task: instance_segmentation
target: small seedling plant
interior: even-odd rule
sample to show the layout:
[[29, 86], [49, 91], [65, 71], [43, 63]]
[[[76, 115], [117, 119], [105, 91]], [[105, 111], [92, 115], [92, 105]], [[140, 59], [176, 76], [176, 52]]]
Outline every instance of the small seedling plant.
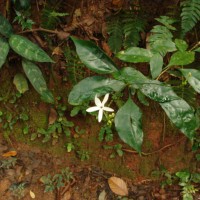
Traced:
[[[149, 39], [150, 45], [150, 49], [135, 47], [131, 47], [116, 54], [117, 58], [126, 64], [119, 68], [103, 51], [92, 42], [83, 40], [73, 37], [71, 37], [76, 47], [77, 54], [82, 62], [92, 71], [96, 72], [96, 76], [87, 77], [74, 86], [68, 97], [68, 101], [71, 105], [78, 106], [84, 104], [84, 102], [91, 100], [95, 102], [95, 106], [88, 108], [86, 112], [98, 112], [98, 121], [100, 122], [106, 116], [105, 112], [115, 112], [114, 123], [119, 136], [122, 140], [137, 151], [141, 153], [141, 148], [143, 140], [142, 119], [142, 113], [140, 109], [133, 100], [133, 96], [139, 99], [141, 103], [148, 105], [148, 98], [158, 103], [171, 121], [177, 128], [191, 140], [195, 138], [197, 129], [199, 128], [199, 117], [196, 115], [195, 110], [191, 105], [174, 91], [174, 85], [165, 83], [162, 79], [164, 75], [178, 74], [176, 78], [179, 80], [177, 87], [181, 88], [188, 87], [197, 93], [200, 93], [200, 70], [188, 68], [188, 65], [195, 61], [195, 55], [200, 52], [199, 43], [190, 48], [186, 41], [181, 38], [174, 38], [173, 34], [177, 32], [174, 25], [175, 20], [166, 16], [162, 16], [156, 19], [160, 24], [153, 27], [151, 31], [152, 34]], [[109, 95], [115, 95], [115, 93], [122, 93], [125, 103], [116, 109], [118, 105], [111, 104], [107, 105], [109, 101]], [[150, 76], [144, 75], [132, 65], [134, 63], [148, 63], [150, 70]], [[132, 63], [128, 67], [126, 63]]]
[[52, 177], [49, 173], [47, 176], [42, 176], [40, 179], [40, 181], [44, 184], [45, 188], [44, 192], [51, 192], [64, 186], [66, 186], [64, 185], [74, 179], [73, 174], [68, 167], [66, 168], [61, 170], [61, 173], [56, 174], [53, 176]]

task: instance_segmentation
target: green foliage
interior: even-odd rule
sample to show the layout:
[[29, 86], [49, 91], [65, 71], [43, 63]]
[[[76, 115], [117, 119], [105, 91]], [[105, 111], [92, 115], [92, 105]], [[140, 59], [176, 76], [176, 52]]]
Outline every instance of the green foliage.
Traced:
[[26, 92], [29, 88], [28, 89], [28, 84], [27, 80], [23, 74], [21, 73], [17, 73], [14, 78], [13, 82], [16, 87], [17, 90], [22, 94]]
[[129, 98], [127, 102], [120, 108], [116, 114], [115, 121], [116, 130], [118, 131], [119, 136], [121, 139], [123, 141], [128, 144], [139, 152], [141, 152], [141, 146], [143, 139], [143, 135], [142, 126], [141, 122], [142, 114], [139, 108], [133, 101]]
[[42, 73], [38, 67], [33, 63], [31, 61], [27, 60], [24, 59], [22, 62], [23, 69], [26, 75], [31, 83], [35, 89], [41, 96], [44, 101], [50, 103], [54, 103], [54, 98], [52, 94], [48, 89], [46, 83], [46, 82], [43, 77]]
[[28, 10], [29, 9], [31, 5], [29, 4], [31, 3], [30, 0], [12, 0], [12, 1], [14, 4], [14, 6], [16, 10], [21, 10], [19, 11], [24, 10]]
[[193, 200], [193, 194], [194, 194], [199, 190], [197, 189], [196, 189], [193, 183], [200, 183], [200, 174], [198, 173], [190, 173], [187, 171], [178, 171], [180, 172], [176, 172], [176, 175], [179, 179], [179, 184], [182, 188], [182, 193], [181, 191], [183, 198], [183, 200]]
[[43, 28], [50, 29], [55, 29], [56, 27], [60, 22], [60, 17], [64, 17], [70, 15], [67, 13], [61, 13], [56, 11], [56, 10], [49, 7], [45, 7], [42, 11], [42, 15], [41, 20], [42, 21], [41, 25]]
[[39, 46], [33, 43], [29, 40], [26, 38], [22, 36], [13, 34], [9, 39], [9, 44], [14, 51], [18, 54], [27, 59], [31, 61], [40, 62], [54, 62]]
[[74, 86], [68, 97], [68, 100], [70, 104], [75, 105], [79, 105], [83, 103], [84, 101], [93, 99], [96, 93], [97, 94], [98, 93], [102, 95], [110, 92], [113, 91], [117, 92], [118, 91], [122, 90], [125, 86], [125, 85], [123, 82], [108, 78], [99, 76], [92, 76], [94, 77], [89, 77], [84, 79]]
[[136, 46], [138, 45], [140, 40], [141, 40], [140, 33], [144, 31], [145, 23], [146, 25], [144, 18], [143, 18], [137, 14], [134, 13], [134, 10], [130, 11], [122, 11], [108, 19], [107, 24], [107, 28], [109, 35], [108, 43], [112, 51], [112, 52], [117, 53], [122, 47], [127, 48], [132, 46]]
[[65, 76], [65, 74], [63, 74], [63, 81], [69, 81], [74, 85], [81, 80], [86, 77], [87, 73], [84, 65], [80, 60], [75, 50], [69, 47], [66, 47], [64, 50], [64, 54], [66, 61], [66, 68], [67, 72]]
[[115, 158], [117, 156], [122, 157], [124, 153], [122, 149], [122, 145], [121, 144], [117, 144], [113, 146], [105, 145], [103, 145], [103, 148], [107, 150], [112, 150], [114, 151], [110, 154], [110, 158]]
[[51, 192], [55, 190], [56, 189], [61, 189], [59, 188], [66, 186], [64, 185], [74, 179], [73, 176], [73, 174], [68, 167], [66, 168], [61, 170], [61, 173], [56, 174], [53, 176], [52, 177], [49, 173], [47, 176], [42, 176], [40, 179], [40, 181], [44, 184], [45, 188], [44, 192]]
[[[43, 136], [42, 142], [45, 143], [51, 140], [52, 140], [52, 144], [55, 144], [58, 140], [61, 135], [62, 134], [64, 133], [66, 137], [69, 137], [71, 134], [71, 130], [70, 128], [74, 127], [74, 123], [68, 120], [67, 119], [65, 115], [66, 107], [61, 105], [62, 104], [58, 104], [57, 107], [57, 112], [55, 112], [59, 115], [56, 118], [54, 123], [48, 125], [48, 126], [46, 129], [42, 128], [38, 128], [37, 133], [33, 133], [31, 136], [31, 140], [35, 140], [38, 137]], [[76, 132], [78, 133], [82, 133], [82, 130], [78, 130], [79, 127], [75, 127]]]
[[8, 42], [2, 38], [0, 36], [0, 53], [1, 51], [0, 58], [0, 69], [2, 67], [6, 60], [9, 50], [10, 47], [9, 46]]
[[[33, 85], [36, 90], [41, 94], [43, 100], [49, 103], [53, 103], [54, 101], [53, 96], [49, 90], [47, 88], [46, 83], [39, 68], [33, 63], [31, 63], [31, 61], [40, 62], [54, 62], [39, 46], [31, 42], [31, 41], [24, 37], [19, 35], [13, 34], [12, 26], [10, 24], [7, 20], [8, 19], [4, 18], [0, 13], [0, 34], [6, 37], [8, 37], [8, 42], [0, 37], [0, 69], [5, 62], [8, 54], [9, 49], [9, 45], [16, 53], [20, 55], [24, 58], [28, 59], [29, 60], [23, 61], [23, 67], [26, 74], [28, 78]], [[23, 76], [22, 74], [17, 74], [14, 79], [14, 85], [15, 83], [17, 89], [20, 93], [24, 93], [28, 88], [26, 80]]]
[[159, 17], [161, 18], [157, 18], [157, 22], [158, 21], [165, 25], [158, 25], [154, 26], [152, 30], [151, 29], [151, 34], [148, 41], [150, 44], [150, 48], [152, 51], [153, 52], [159, 53], [160, 55], [165, 56], [167, 52], [172, 52], [176, 50], [176, 48], [175, 44], [172, 39], [173, 37], [173, 33], [172, 35], [171, 31], [177, 30], [171, 25], [176, 21], [171, 18], [166, 17], [164, 16]]
[[83, 161], [89, 160], [90, 156], [88, 151], [84, 150], [80, 150], [78, 151], [77, 152], [78, 156], [82, 162]]
[[[137, 94], [139, 99], [144, 103], [148, 104], [144, 97], [145, 96], [159, 103], [169, 118], [189, 139], [193, 140], [196, 136], [196, 131], [199, 127], [199, 117], [195, 114], [195, 109], [173, 91], [173, 86], [159, 81], [163, 74], [170, 70], [170, 73], [178, 71], [172, 69], [175, 65], [182, 72], [186, 79], [186, 81], [182, 76], [178, 77], [179, 84], [178, 87], [189, 87], [185, 82], [187, 81], [198, 92], [199, 78], [198, 71], [193, 71], [190, 69], [183, 69], [183, 66], [193, 63], [195, 60], [195, 51], [187, 51], [188, 45], [184, 40], [178, 39], [173, 39], [172, 31], [176, 30], [172, 24], [176, 21], [168, 17], [163, 16], [157, 19], [162, 25], [154, 26], [150, 40], [150, 49], [146, 49], [137, 47], [131, 47], [116, 54], [119, 59], [126, 62], [134, 63], [147, 62], [150, 66], [152, 78], [158, 80], [152, 80], [143, 75], [142, 73], [132, 67], [122, 67], [121, 71], [116, 68], [112, 72], [113, 62], [110, 67], [107, 61], [106, 70], [102, 62], [106, 59], [103, 56], [101, 61], [100, 53], [93, 57], [94, 52], [102, 52], [93, 43], [76, 39], [74, 40], [79, 57], [88, 68], [100, 74], [109, 74], [109, 78], [104, 76], [95, 76], [86, 78], [75, 85], [69, 95], [68, 100], [71, 105], [81, 105], [86, 101], [91, 100], [97, 94], [99, 96], [108, 93], [121, 93], [127, 85], [129, 91], [129, 98], [125, 104], [120, 107], [115, 117], [115, 127], [121, 139], [139, 152], [141, 152], [141, 147], [143, 140], [143, 136], [141, 120], [142, 114], [139, 108], [134, 103], [131, 98], [131, 95]], [[102, 127], [100, 136], [101, 140], [104, 136], [106, 129]], [[166, 60], [165, 57], [166, 54], [171, 56]], [[97, 60], [96, 66], [93, 63]], [[166, 65], [165, 69], [162, 65]], [[111, 74], [114, 78], [110, 78]]]
[[14, 196], [18, 199], [22, 199], [25, 195], [25, 189], [26, 183], [25, 182], [21, 182], [19, 183], [15, 183], [10, 186], [9, 190], [12, 192], [13, 196]]
[[6, 37], [10, 37], [13, 33], [13, 29], [11, 25], [5, 17], [0, 13], [0, 34]]
[[17, 11], [16, 9], [15, 13], [16, 11], [16, 16], [13, 21], [14, 22], [16, 22], [21, 25], [22, 29], [23, 30], [28, 29], [32, 29], [32, 25], [35, 23], [29, 18], [30, 14], [30, 11], [23, 12], [21, 11]]
[[17, 158], [13, 157], [11, 157], [0, 161], [0, 169], [9, 169], [15, 166], [17, 162]]
[[[71, 37], [76, 47], [76, 50], [78, 55], [81, 60], [87, 67], [93, 71], [98, 73], [101, 74], [113, 73], [113, 72], [117, 71], [116, 67], [112, 60], [99, 48], [92, 42], [91, 41], [87, 41], [76, 39], [75, 37]], [[84, 46], [87, 47], [83, 49], [80, 47]]]
[[200, 21], [200, 4], [199, 0], [183, 0], [185, 1], [181, 2], [181, 18], [182, 18], [181, 22], [181, 26], [183, 34], [184, 35], [193, 28], [194, 28], [196, 24]]

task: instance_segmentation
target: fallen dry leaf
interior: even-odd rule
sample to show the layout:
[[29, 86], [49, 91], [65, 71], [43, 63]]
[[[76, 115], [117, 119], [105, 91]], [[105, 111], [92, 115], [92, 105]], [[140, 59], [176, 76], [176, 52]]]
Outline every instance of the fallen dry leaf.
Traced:
[[15, 151], [10, 151], [8, 152], [7, 152], [2, 155], [3, 157], [7, 157], [16, 156], [17, 154], [17, 152]]
[[62, 49], [58, 46], [56, 47], [55, 47], [52, 53], [52, 55], [62, 55], [63, 53]]
[[67, 191], [63, 196], [61, 199], [62, 200], [70, 200], [71, 198], [71, 192], [69, 191]]
[[108, 182], [109, 186], [113, 193], [114, 193], [121, 196], [126, 196], [128, 195], [128, 191], [126, 183], [121, 179], [116, 177], [112, 177], [108, 179]]
[[54, 123], [57, 119], [57, 113], [55, 109], [51, 108], [50, 111], [48, 121], [49, 126], [50, 125]]
[[104, 189], [100, 194], [98, 198], [98, 200], [106, 200], [107, 198], [106, 197], [106, 193]]
[[35, 193], [30, 190], [30, 194], [29, 192], [31, 198], [34, 199], [35, 199]]

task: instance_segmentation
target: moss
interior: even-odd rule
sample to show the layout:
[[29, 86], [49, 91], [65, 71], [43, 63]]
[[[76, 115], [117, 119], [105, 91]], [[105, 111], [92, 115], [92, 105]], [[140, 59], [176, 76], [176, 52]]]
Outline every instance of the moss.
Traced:
[[157, 157], [155, 154], [152, 156], [141, 157], [140, 164], [140, 168], [139, 170], [140, 174], [146, 177], [149, 177], [151, 172], [155, 169], [155, 165], [157, 158]]

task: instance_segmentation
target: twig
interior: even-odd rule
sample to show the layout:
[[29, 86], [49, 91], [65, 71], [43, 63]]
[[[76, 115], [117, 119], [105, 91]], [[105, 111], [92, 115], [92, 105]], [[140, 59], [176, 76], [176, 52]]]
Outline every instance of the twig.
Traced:
[[[142, 155], [146, 156], [151, 155], [155, 153], [160, 153], [158, 152], [162, 151], [167, 148], [171, 147], [175, 145], [185, 138], [186, 137], [183, 137], [180, 139], [175, 143], [169, 144], [155, 151], [147, 153], [145, 152], [141, 152]], [[124, 151], [130, 153], [137, 153], [139, 152], [127, 149], [121, 149]]]
[[200, 46], [200, 41], [196, 43], [189, 51], [191, 51], [199, 46]]
[[56, 34], [60, 33], [56, 30], [52, 30], [46, 29], [39, 27], [41, 28], [37, 28], [23, 31], [19, 32], [19, 34], [29, 33], [33, 32], [37, 32], [40, 31], [50, 33]]

